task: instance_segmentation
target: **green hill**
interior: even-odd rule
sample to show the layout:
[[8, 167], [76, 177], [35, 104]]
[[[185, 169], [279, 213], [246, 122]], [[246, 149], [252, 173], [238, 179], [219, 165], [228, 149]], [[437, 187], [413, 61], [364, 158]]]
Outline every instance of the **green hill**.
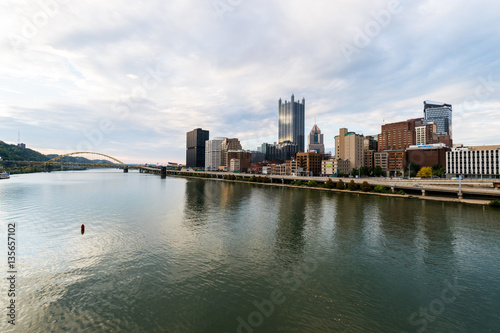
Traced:
[[0, 140], [0, 156], [3, 160], [22, 161], [46, 161], [50, 159], [48, 157], [38, 152], [28, 148], [21, 148], [15, 145], [8, 144]]
[[[58, 162], [79, 163], [87, 163], [108, 164], [114, 164], [113, 162], [106, 160], [97, 159], [93, 160], [90, 160], [86, 158], [78, 156], [66, 156], [56, 161]], [[58, 156], [60, 156], [56, 154], [50, 154], [45, 156], [48, 157], [46, 158], [52, 159]]]

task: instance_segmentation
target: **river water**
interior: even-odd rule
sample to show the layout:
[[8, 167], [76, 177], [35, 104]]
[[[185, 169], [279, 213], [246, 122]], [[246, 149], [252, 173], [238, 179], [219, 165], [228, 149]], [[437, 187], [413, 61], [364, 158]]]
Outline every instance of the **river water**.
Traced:
[[[0, 332], [358, 332], [500, 332], [500, 210], [487, 207], [321, 191], [170, 177], [162, 180], [159, 176], [114, 170], [90, 170], [86, 171], [19, 175], [0, 181], [1, 259], [0, 305], [3, 310], [0, 323]], [[7, 258], [7, 225], [14, 223], [16, 231], [15, 327], [8, 323], [9, 289]], [[87, 226], [81, 235], [80, 224]]]

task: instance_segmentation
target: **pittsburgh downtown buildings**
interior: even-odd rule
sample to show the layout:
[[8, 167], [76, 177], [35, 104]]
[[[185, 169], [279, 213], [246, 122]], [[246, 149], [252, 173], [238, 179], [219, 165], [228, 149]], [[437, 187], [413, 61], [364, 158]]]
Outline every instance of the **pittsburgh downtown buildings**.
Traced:
[[305, 98], [296, 102], [294, 94], [289, 101], [278, 100], [278, 140], [274, 143], [264, 143], [254, 151], [244, 150], [237, 138], [218, 137], [209, 140], [209, 132], [198, 128], [187, 133], [186, 166], [211, 171], [251, 172], [256, 173], [286, 175], [310, 175], [343, 176], [360, 169], [369, 170], [379, 169], [385, 176], [402, 176], [411, 171], [411, 167], [444, 167], [448, 177], [483, 178], [500, 178], [500, 146], [479, 146], [467, 147], [453, 144], [452, 131], [452, 105], [438, 102], [424, 101], [423, 117], [416, 118], [382, 125], [379, 135], [368, 136], [350, 131], [346, 128], [341, 128], [338, 135], [334, 138], [334, 155], [325, 152], [323, 135], [318, 125], [314, 124], [307, 138], [308, 145], [305, 147]]

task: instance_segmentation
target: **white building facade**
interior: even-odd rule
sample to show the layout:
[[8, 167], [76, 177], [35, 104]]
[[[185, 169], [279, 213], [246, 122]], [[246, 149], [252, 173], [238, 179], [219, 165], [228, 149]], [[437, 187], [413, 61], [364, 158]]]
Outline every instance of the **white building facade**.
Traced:
[[477, 146], [475, 147], [467, 147], [455, 148], [446, 153], [446, 171], [448, 177], [455, 177], [462, 176], [465, 178], [479, 178], [496, 179], [500, 178], [500, 146]]

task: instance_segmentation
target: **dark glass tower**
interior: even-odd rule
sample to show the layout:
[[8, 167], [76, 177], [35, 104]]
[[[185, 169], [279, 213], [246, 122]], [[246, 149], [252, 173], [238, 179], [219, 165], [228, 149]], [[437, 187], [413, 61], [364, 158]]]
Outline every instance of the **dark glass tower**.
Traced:
[[294, 101], [294, 95], [292, 94], [290, 102], [286, 101], [283, 105], [281, 98], [279, 100], [279, 134], [278, 143], [292, 142], [298, 146], [299, 152], [304, 152], [305, 126], [305, 98], [302, 99], [302, 103]]
[[448, 135], [452, 138], [452, 105], [448, 104], [428, 101], [424, 101], [424, 118], [423, 123], [427, 124], [431, 122], [435, 122], [437, 129], [437, 135]]
[[209, 140], [209, 130], [202, 130], [201, 128], [197, 128], [187, 133], [187, 140], [186, 163], [186, 167], [205, 167], [205, 141]]

